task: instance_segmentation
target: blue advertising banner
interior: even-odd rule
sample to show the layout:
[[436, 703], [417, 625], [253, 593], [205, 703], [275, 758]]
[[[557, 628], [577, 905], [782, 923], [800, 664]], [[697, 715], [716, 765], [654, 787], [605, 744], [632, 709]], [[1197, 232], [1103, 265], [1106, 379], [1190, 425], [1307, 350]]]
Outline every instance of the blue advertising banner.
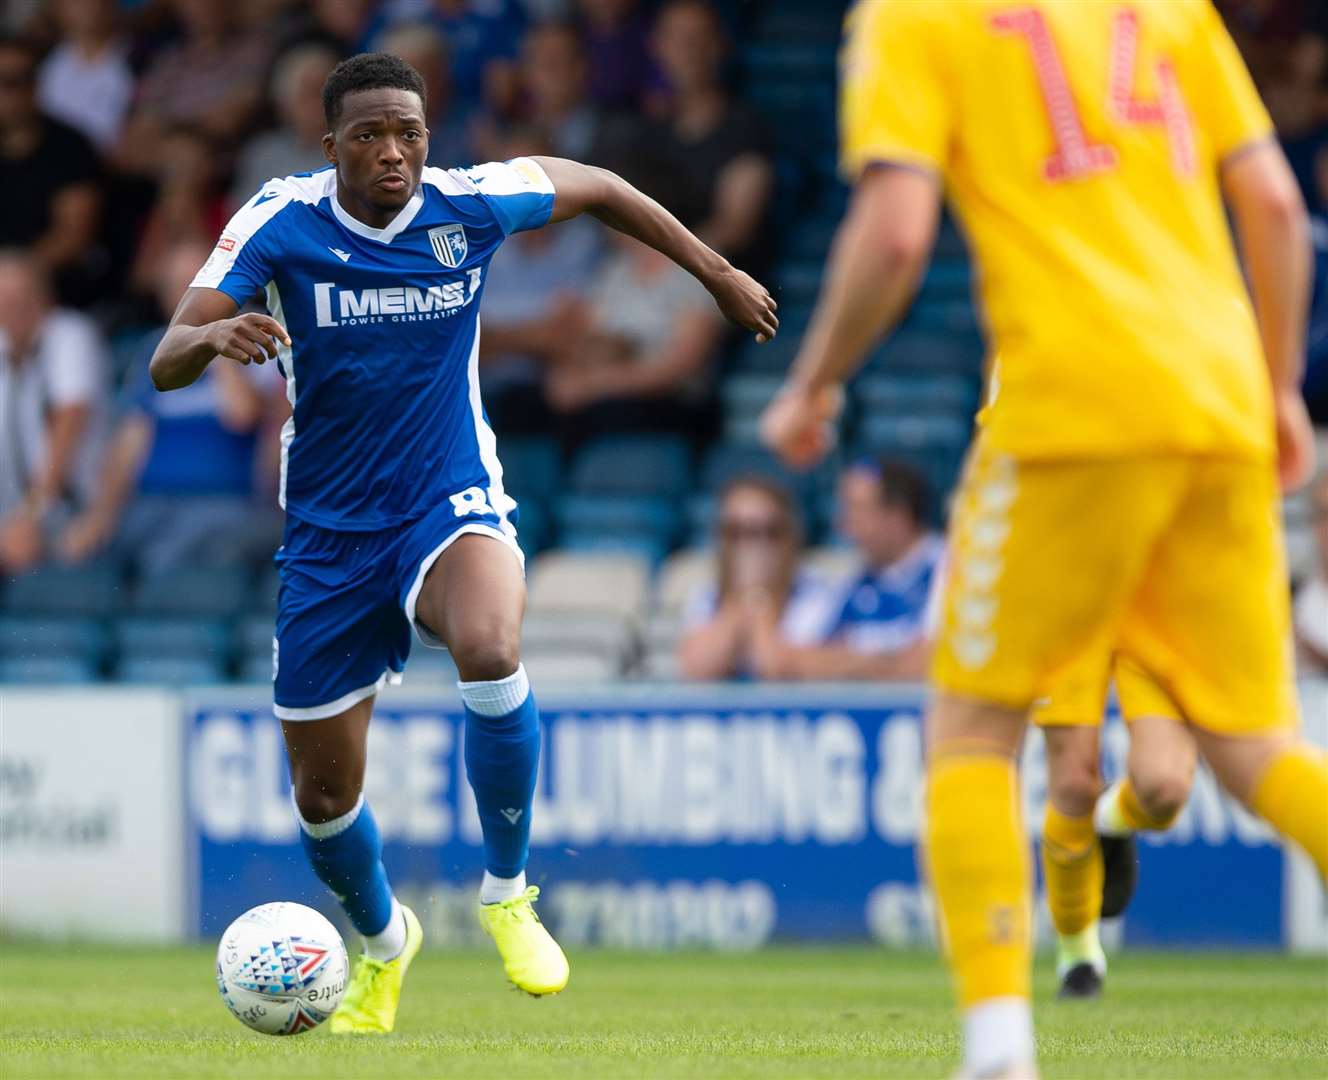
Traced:
[[[932, 939], [931, 907], [916, 855], [922, 797], [922, 693], [906, 690], [651, 687], [571, 695], [543, 694], [545, 746], [536, 801], [530, 880], [547, 888], [541, 911], [565, 943], [654, 948], [686, 947], [753, 948], [773, 939], [873, 939], [892, 945], [916, 945]], [[335, 905], [308, 868], [299, 845], [279, 727], [260, 696], [220, 692], [194, 695], [187, 710], [186, 785], [194, 871], [195, 931], [210, 938], [247, 907], [274, 899], [304, 901], [336, 917]], [[385, 843], [385, 862], [399, 895], [416, 906], [435, 945], [470, 943], [478, 933], [472, 910], [481, 863], [478, 821], [464, 775], [460, 703], [443, 691], [426, 696], [402, 690], [381, 697], [370, 732], [368, 791]], [[1291, 922], [1284, 883], [1294, 880], [1266, 829], [1219, 792], [1201, 769], [1189, 807], [1174, 829], [1143, 844], [1140, 891], [1115, 938], [1132, 944], [1277, 946]], [[1032, 736], [1023, 763], [1029, 834], [1040, 826], [1046, 776], [1040, 737]], [[1113, 777], [1124, 763], [1128, 732], [1114, 720], [1104, 731], [1104, 768]]]

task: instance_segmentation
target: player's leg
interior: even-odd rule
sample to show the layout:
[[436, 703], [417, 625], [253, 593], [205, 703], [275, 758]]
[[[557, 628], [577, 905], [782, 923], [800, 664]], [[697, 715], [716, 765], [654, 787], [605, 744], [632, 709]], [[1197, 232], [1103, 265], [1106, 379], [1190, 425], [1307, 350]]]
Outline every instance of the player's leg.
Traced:
[[[1048, 776], [1048, 800], [1043, 825], [1041, 855], [1048, 906], [1057, 936], [1057, 974], [1062, 998], [1088, 998], [1100, 995], [1107, 964], [1100, 938], [1099, 927], [1104, 872], [1103, 855], [1094, 827], [1093, 810], [1102, 787], [1098, 725], [1046, 724], [1042, 728], [1045, 740]], [[1095, 706], [1100, 713], [1101, 696], [1099, 692]]]
[[1288, 733], [1263, 736], [1230, 736], [1199, 730], [1195, 731], [1202, 753], [1220, 782], [1231, 794], [1285, 837], [1295, 841], [1314, 861], [1321, 876], [1328, 882], [1328, 754], [1297, 736]]
[[1030, 997], [1031, 907], [1030, 859], [1021, 818], [1017, 760], [1025, 724], [1025, 713], [942, 693], [935, 698], [927, 719], [927, 866], [964, 1019], [965, 1071], [972, 1076], [1025, 1075], [1034, 1058]]
[[1200, 749], [1225, 787], [1281, 833], [1305, 848], [1323, 873], [1328, 872], [1328, 761], [1323, 752], [1306, 744], [1299, 734], [1299, 716], [1290, 647], [1290, 607], [1274, 470], [1261, 464], [1221, 461], [1196, 463], [1185, 501], [1142, 584], [1125, 627], [1126, 651], [1159, 674], [1196, 733]]
[[376, 534], [340, 534], [291, 520], [278, 559], [282, 575], [275, 645], [274, 711], [282, 723], [302, 843], [315, 874], [328, 886], [365, 943], [343, 1001], [329, 1022], [333, 1033], [383, 1033], [393, 1030], [402, 979], [423, 940], [418, 920], [394, 898], [383, 864], [380, 835], [363, 791], [368, 727], [376, 694], [391, 673], [400, 670], [410, 638], [389, 588], [376, 588], [378, 562], [391, 541]]
[[507, 543], [485, 534], [461, 535], [437, 557], [425, 575], [414, 604], [414, 618], [448, 647], [458, 668], [465, 711], [465, 765], [480, 817], [485, 851], [485, 872], [481, 888], [481, 919], [502, 953], [507, 974], [518, 987], [535, 994], [556, 993], [567, 984], [568, 966], [564, 955], [536, 918], [531, 904], [539, 891], [527, 888], [525, 877], [533, 801], [541, 744], [539, 712], [519, 657], [520, 631], [525, 602], [523, 567]]
[[1099, 833], [1110, 836], [1127, 836], [1140, 831], [1165, 831], [1171, 827], [1188, 801], [1197, 760], [1197, 747], [1193, 733], [1174, 716], [1152, 715], [1130, 720], [1130, 744], [1126, 774], [1108, 788], [1097, 802], [1095, 818]]

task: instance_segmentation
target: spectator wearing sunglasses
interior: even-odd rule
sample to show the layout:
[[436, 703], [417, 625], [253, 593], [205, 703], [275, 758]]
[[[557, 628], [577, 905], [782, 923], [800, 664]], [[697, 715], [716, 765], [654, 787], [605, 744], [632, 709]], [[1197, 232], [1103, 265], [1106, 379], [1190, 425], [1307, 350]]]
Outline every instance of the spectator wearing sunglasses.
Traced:
[[929, 491], [924, 477], [909, 464], [885, 459], [865, 459], [847, 467], [839, 483], [837, 513], [839, 530], [854, 546], [860, 558], [860, 567], [807, 599], [800, 609], [799, 637], [769, 630], [756, 636], [753, 655], [759, 675], [768, 679], [829, 680], [917, 680], [924, 676], [929, 655], [927, 636], [929, 608], [944, 548], [942, 539], [927, 529]]
[[679, 668], [686, 678], [701, 680], [743, 679], [761, 675], [755, 656], [758, 641], [777, 634], [783, 640], [808, 644], [806, 603], [820, 591], [808, 573], [798, 568], [803, 546], [802, 528], [792, 496], [780, 483], [762, 476], [745, 476], [731, 481], [720, 495], [717, 522], [717, 580], [698, 589], [687, 605], [686, 628], [679, 646]]

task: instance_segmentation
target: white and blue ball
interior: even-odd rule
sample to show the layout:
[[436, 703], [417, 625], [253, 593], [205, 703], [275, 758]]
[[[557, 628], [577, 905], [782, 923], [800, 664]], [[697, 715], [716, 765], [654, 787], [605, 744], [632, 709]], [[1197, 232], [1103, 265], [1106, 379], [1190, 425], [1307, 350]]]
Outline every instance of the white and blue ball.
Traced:
[[222, 935], [217, 954], [217, 982], [222, 998], [235, 1017], [255, 1031], [271, 1035], [293, 1035], [316, 1027], [330, 1016], [343, 998], [350, 968], [344, 942], [332, 924], [317, 911], [297, 903], [277, 902], [254, 907], [235, 920]]

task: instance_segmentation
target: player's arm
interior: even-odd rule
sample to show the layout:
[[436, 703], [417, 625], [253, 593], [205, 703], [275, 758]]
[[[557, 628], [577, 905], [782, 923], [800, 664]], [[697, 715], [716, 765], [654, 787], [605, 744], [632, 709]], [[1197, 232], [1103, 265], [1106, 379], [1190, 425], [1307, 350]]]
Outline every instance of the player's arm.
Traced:
[[1277, 412], [1280, 474], [1285, 488], [1299, 487], [1313, 472], [1313, 436], [1300, 390], [1305, 354], [1305, 328], [1308, 315], [1312, 267], [1309, 220], [1297, 182], [1280, 148], [1269, 139], [1235, 153], [1223, 164], [1221, 176], [1225, 197], [1235, 221], [1274, 393]]
[[586, 213], [662, 252], [693, 275], [708, 290], [725, 316], [756, 334], [758, 342], [769, 340], [777, 331], [776, 303], [766, 289], [687, 230], [669, 211], [612, 172], [561, 158], [535, 157], [536, 161], [547, 175], [556, 193], [549, 222], [561, 221]]
[[149, 367], [153, 385], [160, 391], [179, 389], [196, 381], [215, 356], [222, 356], [246, 364], [252, 362], [262, 363], [276, 354], [273, 337], [289, 347], [291, 343], [285, 328], [269, 316], [257, 313], [235, 314], [239, 307], [232, 297], [217, 289], [192, 287], [186, 291], [173, 316], [169, 327], [153, 354]]
[[833, 435], [830, 425], [837, 415], [844, 380], [858, 368], [871, 344], [901, 317], [916, 290], [934, 241], [940, 210], [940, 183], [935, 173], [910, 165], [879, 165], [864, 172], [854, 191], [850, 207], [834, 238], [822, 292], [784, 388], [762, 420], [763, 439], [793, 465], [805, 467], [815, 462], [828, 448]]

